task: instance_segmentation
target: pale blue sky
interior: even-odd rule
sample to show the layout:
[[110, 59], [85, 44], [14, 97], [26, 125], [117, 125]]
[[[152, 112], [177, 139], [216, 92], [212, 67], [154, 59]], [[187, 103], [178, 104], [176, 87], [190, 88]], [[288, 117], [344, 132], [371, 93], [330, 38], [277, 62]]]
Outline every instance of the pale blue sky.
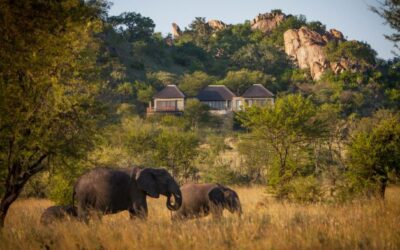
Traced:
[[334, 28], [340, 30], [349, 39], [354, 39], [368, 42], [378, 52], [378, 56], [385, 59], [392, 58], [392, 54], [393, 44], [384, 38], [384, 34], [391, 34], [392, 30], [388, 26], [384, 24], [384, 20], [369, 10], [369, 5], [377, 5], [377, 0], [200, 0], [141, 0], [110, 0], [114, 3], [110, 11], [110, 15], [117, 15], [123, 12], [130, 11], [138, 12], [144, 16], [150, 17], [155, 22], [156, 26], [155, 30], [166, 34], [171, 32], [171, 23], [176, 22], [182, 29], [188, 25], [195, 17], [206, 17], [207, 20], [212, 19], [218, 19], [230, 24], [241, 23], [247, 20], [251, 20], [260, 13], [268, 12], [272, 9], [281, 9], [287, 14], [293, 14], [295, 15], [304, 14], [309, 21], [320, 21], [326, 25], [328, 29]]

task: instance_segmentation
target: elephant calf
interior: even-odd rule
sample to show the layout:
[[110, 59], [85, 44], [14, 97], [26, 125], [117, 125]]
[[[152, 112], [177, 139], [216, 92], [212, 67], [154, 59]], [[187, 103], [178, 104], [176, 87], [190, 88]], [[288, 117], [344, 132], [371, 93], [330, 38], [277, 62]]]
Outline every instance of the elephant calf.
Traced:
[[64, 219], [69, 219], [76, 218], [77, 216], [77, 209], [76, 207], [71, 205], [66, 205], [68, 206], [53, 206], [49, 207], [45, 210], [41, 216], [40, 221], [43, 225], [48, 225], [54, 222], [63, 220]]
[[178, 211], [174, 213], [172, 219], [178, 219], [197, 218], [205, 216], [211, 213], [215, 219], [222, 216], [223, 210], [226, 209], [232, 213], [236, 212], [241, 216], [242, 210], [239, 198], [236, 192], [229, 188], [219, 184], [187, 184], [181, 187], [183, 202], [181, 207]]

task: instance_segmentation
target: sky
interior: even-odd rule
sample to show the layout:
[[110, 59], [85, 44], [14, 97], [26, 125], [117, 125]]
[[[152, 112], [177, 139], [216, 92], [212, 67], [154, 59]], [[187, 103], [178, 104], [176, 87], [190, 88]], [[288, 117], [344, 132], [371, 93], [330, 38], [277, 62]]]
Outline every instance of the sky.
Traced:
[[110, 15], [118, 15], [123, 12], [135, 12], [139, 13], [143, 16], [150, 17], [156, 25], [155, 32], [161, 32], [165, 35], [172, 32], [171, 25], [174, 21], [183, 29], [189, 25], [196, 17], [204, 17], [208, 20], [217, 19], [229, 24], [243, 23], [246, 20], [251, 20], [259, 14], [269, 12], [273, 9], [280, 9], [287, 14], [298, 15], [302, 14], [306, 16], [308, 21], [319, 21], [326, 25], [328, 29], [334, 28], [343, 32], [344, 36], [351, 41], [353, 39], [369, 43], [378, 53], [378, 57], [385, 59], [389, 59], [394, 57], [391, 52], [393, 49], [393, 43], [385, 39], [384, 35], [394, 33], [381, 17], [369, 10], [369, 6], [377, 6], [379, 0], [196, 0], [111, 0], [113, 4], [110, 10]]

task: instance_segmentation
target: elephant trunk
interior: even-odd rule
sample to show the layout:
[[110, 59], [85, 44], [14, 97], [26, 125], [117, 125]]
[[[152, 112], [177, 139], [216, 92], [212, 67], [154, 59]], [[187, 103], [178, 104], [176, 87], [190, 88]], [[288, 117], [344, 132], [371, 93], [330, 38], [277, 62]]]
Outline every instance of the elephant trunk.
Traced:
[[[167, 200], [166, 204], [168, 209], [172, 211], [176, 211], [181, 207], [182, 203], [182, 195], [180, 191], [178, 192], [171, 193], [167, 196]], [[174, 196], [174, 201], [172, 204], [171, 200], [171, 196]]]
[[243, 213], [241, 205], [239, 203], [239, 207], [238, 212], [237, 212], [239, 217], [241, 217]]

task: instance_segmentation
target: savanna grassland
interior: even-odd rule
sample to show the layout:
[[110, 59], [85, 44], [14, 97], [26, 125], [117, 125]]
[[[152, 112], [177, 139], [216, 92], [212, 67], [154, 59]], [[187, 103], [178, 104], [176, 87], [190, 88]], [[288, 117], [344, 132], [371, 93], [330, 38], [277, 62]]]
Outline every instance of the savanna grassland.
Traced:
[[[177, 35], [164, 35], [156, 31], [156, 24], [152, 19], [135, 12], [125, 12], [115, 16], [109, 11], [112, 0], [28, 0], [18, 1], [0, 0], [0, 249], [233, 249], [400, 249], [400, 52], [397, 44], [400, 40], [400, 0], [386, 0], [373, 7], [367, 7], [383, 18], [395, 33], [386, 37], [395, 43], [394, 49], [397, 54], [391, 59], [379, 58], [377, 52], [367, 42], [346, 40], [351, 34], [344, 34], [318, 21], [310, 21], [303, 15], [293, 15], [277, 9], [243, 22], [216, 28], [205, 17], [197, 17]], [[165, 168], [180, 184], [191, 181], [226, 184], [238, 191], [245, 213], [240, 217], [226, 213], [219, 221], [208, 218], [173, 223], [164, 198], [148, 200], [149, 216], [147, 221], [131, 220], [126, 212], [91, 221], [87, 224], [76, 221], [66, 221], [47, 226], [40, 225], [40, 215], [48, 206], [70, 204], [76, 180], [84, 173], [97, 167], [123, 168], [135, 166]], [[198, 99], [200, 91], [210, 85], [223, 85], [238, 97], [244, 95], [254, 84], [261, 85], [274, 94], [274, 105], [251, 105], [226, 117], [212, 116], [212, 107]], [[147, 114], [148, 108], [156, 94], [169, 85], [176, 85], [186, 97], [183, 115]], [[303, 68], [288, 50], [298, 46], [303, 33], [310, 38], [297, 50], [316, 57], [303, 59], [311, 64]], [[253, 29], [255, 19], [274, 26], [271, 30]], [[315, 77], [314, 66], [318, 66], [320, 77]], [[268, 188], [274, 198], [265, 192]]]
[[170, 213], [165, 206], [165, 198], [155, 199], [149, 199], [149, 219], [145, 221], [130, 221], [127, 212], [103, 217], [102, 221], [92, 221], [87, 225], [79, 222], [69, 221], [54, 224], [48, 227], [39, 224], [39, 218], [43, 210], [53, 203], [47, 200], [30, 199], [17, 201], [11, 208], [4, 227], [0, 235], [0, 249], [194, 249], [334, 249], [398, 249], [400, 245], [400, 187], [392, 187], [387, 190], [387, 198], [385, 202], [378, 200], [361, 201], [338, 205], [316, 204], [305, 205], [281, 202], [277, 202], [272, 198], [267, 196], [262, 187], [236, 188], [242, 201], [244, 212], [242, 219], [225, 211], [223, 219], [215, 221], [210, 217], [201, 219], [175, 223], [170, 221]]

